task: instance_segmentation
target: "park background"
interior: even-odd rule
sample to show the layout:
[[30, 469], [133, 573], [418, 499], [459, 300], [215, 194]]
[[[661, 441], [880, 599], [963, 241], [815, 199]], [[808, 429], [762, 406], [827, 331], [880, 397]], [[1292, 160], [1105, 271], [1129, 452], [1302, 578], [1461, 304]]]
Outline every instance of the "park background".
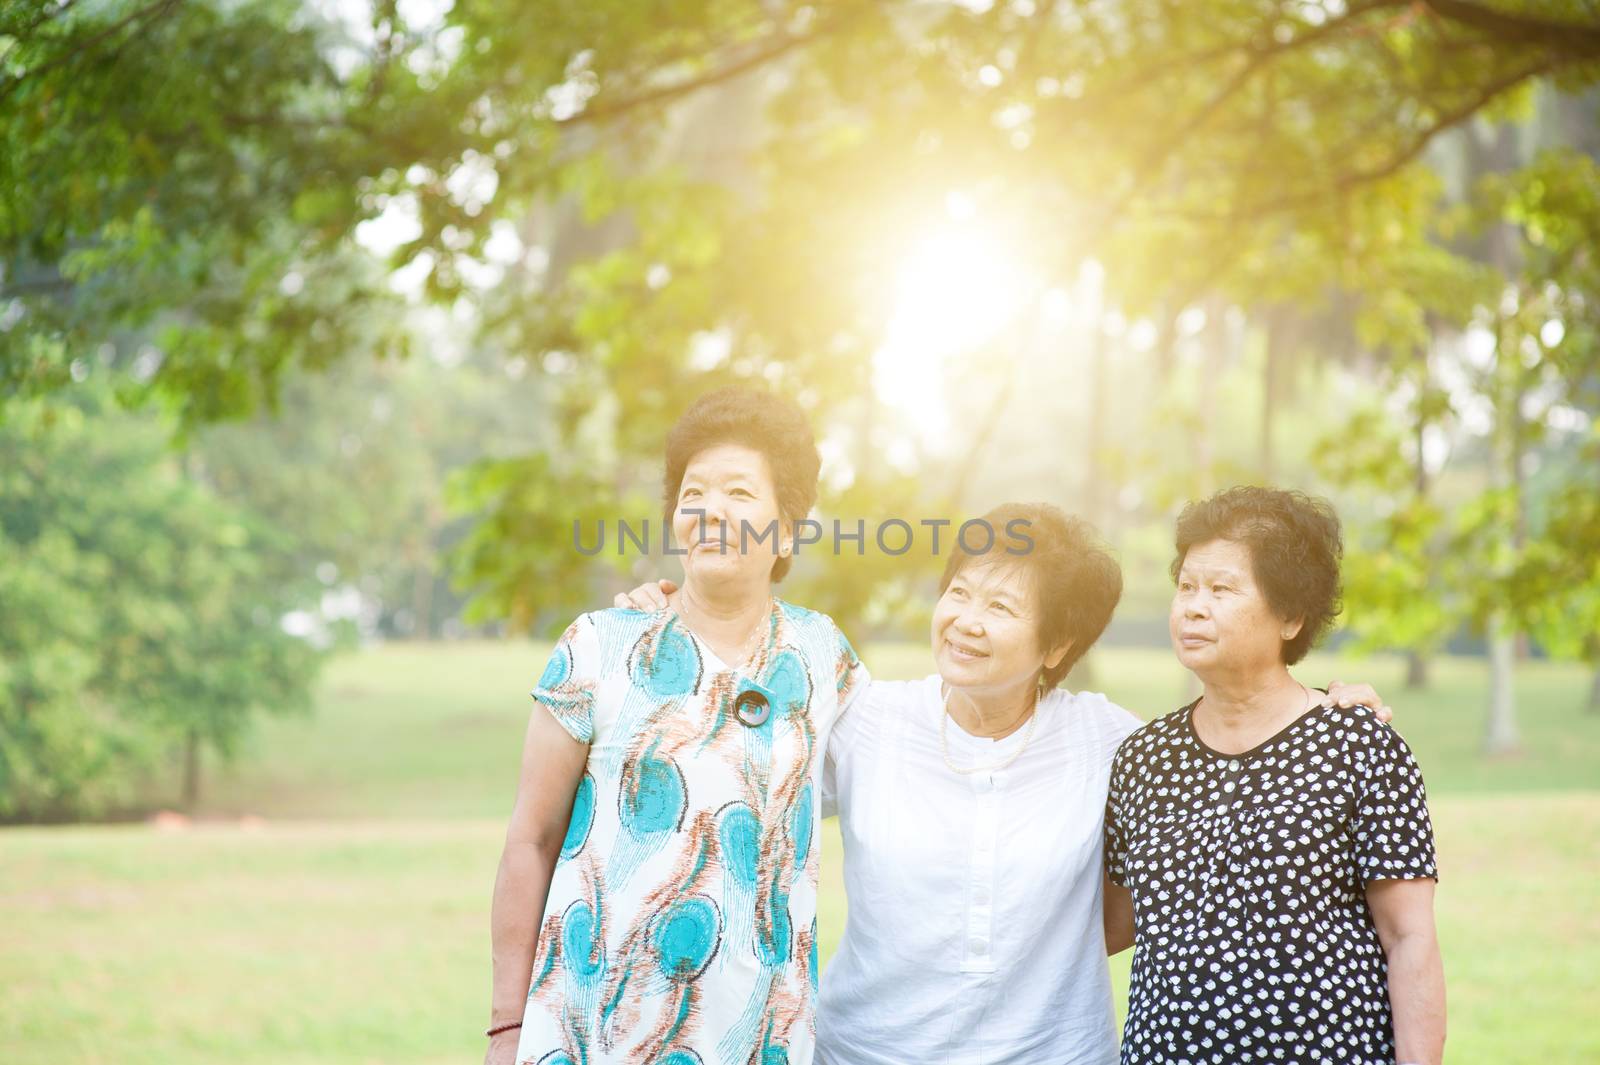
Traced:
[[[1334, 638], [1297, 671], [1304, 681], [1367, 680], [1387, 697], [1427, 776], [1441, 850], [1440, 924], [1451, 996], [1451, 1063], [1596, 1062], [1600, 1047], [1600, 477], [1600, 12], [1584, 0], [848, 0], [811, 4], [733, 0], [6, 0], [0, 8], [0, 1056], [9, 1062], [437, 1063], [478, 1059], [488, 999], [488, 901], [533, 681], [564, 624], [673, 561], [616, 549], [616, 521], [658, 522], [662, 436], [692, 398], [723, 383], [758, 383], [793, 396], [812, 417], [824, 458], [819, 520], [866, 524], [865, 544], [803, 555], [782, 594], [838, 618], [879, 677], [918, 676], [939, 558], [872, 536], [883, 520], [964, 519], [1006, 499], [1046, 499], [1094, 521], [1120, 552], [1128, 589], [1109, 634], [1069, 681], [1153, 718], [1190, 691], [1164, 639], [1172, 519], [1185, 500], [1236, 482], [1276, 483], [1328, 496], [1346, 520], [1345, 612]], [[829, 829], [823, 942], [842, 927], [837, 835]]]

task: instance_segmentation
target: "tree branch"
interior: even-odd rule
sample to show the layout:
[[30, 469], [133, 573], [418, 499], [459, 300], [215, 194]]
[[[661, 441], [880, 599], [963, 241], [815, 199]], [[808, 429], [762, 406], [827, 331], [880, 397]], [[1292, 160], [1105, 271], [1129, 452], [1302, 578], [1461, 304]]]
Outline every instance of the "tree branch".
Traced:
[[599, 103], [565, 119], [557, 120], [558, 125], [571, 126], [608, 121], [634, 110], [668, 102], [703, 89], [732, 80], [764, 65], [794, 50], [811, 44], [842, 29], [868, 9], [868, 3], [854, 3], [809, 33], [794, 36], [782, 31], [773, 34], [771, 42], [744, 57], [702, 74], [610, 102]]
[[84, 40], [76, 43], [67, 51], [37, 66], [25, 70], [20, 75], [0, 84], [0, 100], [4, 100], [17, 86], [28, 79], [65, 64], [97, 46], [129, 25], [148, 18], [155, 18], [182, 4], [185, 0], [153, 0], [155, 1], [135, 11]]
[[[1350, 27], [1376, 11], [1404, 8], [1415, 0], [1365, 0], [1353, 4], [1342, 14], [1286, 41], [1254, 41], [1241, 38], [1158, 61], [1127, 74], [1105, 86], [1100, 86], [1073, 103], [1079, 108], [1091, 107], [1106, 99], [1118, 97], [1149, 86], [1176, 73], [1233, 56], [1247, 53], [1271, 58], [1303, 48]], [[1353, 33], [1364, 32], [1354, 28]]]
[[0, 289], [0, 299], [6, 299], [34, 292], [55, 292], [70, 291], [74, 286], [71, 280], [60, 277], [52, 277], [19, 281]]
[[1131, 184], [1108, 208], [1102, 216], [1107, 224], [1122, 213], [1133, 200], [1158, 177], [1164, 165], [1263, 69], [1285, 54], [1304, 48], [1347, 29], [1351, 23], [1379, 10], [1399, 6], [1409, 0], [1369, 0], [1352, 6], [1345, 14], [1284, 41], [1273, 40], [1268, 43], [1251, 47], [1249, 60], [1232, 78], [1184, 122], [1169, 132], [1166, 138], [1151, 148], [1135, 166]]
[[0, 29], [5, 34], [25, 40], [42, 25], [55, 20], [72, 8], [77, 0], [62, 0], [62, 2], [52, 7], [48, 7], [40, 13], [26, 25], [13, 28]]
[[1182, 216], [1197, 220], [1228, 224], [1254, 220], [1284, 211], [1313, 205], [1322, 200], [1392, 176], [1416, 160], [1438, 136], [1466, 122], [1500, 96], [1530, 79], [1552, 72], [1565, 62], [1573, 62], [1575, 57], [1547, 57], [1536, 64], [1516, 70], [1483, 87], [1477, 94], [1462, 104], [1441, 114], [1437, 120], [1415, 136], [1412, 141], [1379, 166], [1345, 172], [1324, 187], [1307, 189], [1272, 200], [1259, 202], [1247, 211], [1203, 215], [1184, 211]]
[[1485, 7], [1467, 0], [1420, 0], [1426, 7], [1442, 19], [1463, 24], [1493, 35], [1497, 41], [1540, 46], [1572, 56], [1600, 57], [1600, 26], [1593, 22], [1583, 23], [1542, 19]]

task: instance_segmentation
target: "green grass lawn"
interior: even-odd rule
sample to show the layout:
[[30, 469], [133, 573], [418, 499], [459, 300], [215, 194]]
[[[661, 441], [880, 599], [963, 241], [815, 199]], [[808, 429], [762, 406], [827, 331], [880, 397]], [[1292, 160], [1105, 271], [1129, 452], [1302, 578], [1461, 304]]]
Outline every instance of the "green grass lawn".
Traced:
[[[234, 770], [212, 774], [204, 814], [219, 819], [182, 832], [146, 826], [0, 830], [0, 1060], [12, 1065], [43, 1063], [439, 1063], [477, 1060], [487, 999], [487, 907], [504, 814], [508, 811], [531, 679], [543, 668], [543, 648], [525, 644], [390, 646], [336, 662], [325, 677], [317, 715], [264, 726]], [[1452, 1063], [1600, 1062], [1600, 1033], [1590, 1021], [1600, 984], [1600, 720], [1580, 711], [1587, 678], [1571, 667], [1530, 662], [1519, 680], [1527, 752], [1519, 758], [1486, 763], [1477, 755], [1486, 678], [1480, 662], [1441, 661], [1432, 692], [1403, 694], [1396, 663], [1313, 658], [1302, 679], [1371, 679], [1389, 699], [1428, 776], [1441, 850], [1440, 924], [1450, 982]], [[1171, 709], [1183, 695], [1181, 675], [1166, 653], [1112, 650], [1095, 661], [1095, 685], [1146, 717]], [[829, 952], [843, 924], [837, 834], [828, 826], [821, 928]], [[865, 650], [880, 676], [909, 676], [926, 669], [923, 651], [899, 646]], [[1121, 994], [1126, 964], [1113, 964]]]

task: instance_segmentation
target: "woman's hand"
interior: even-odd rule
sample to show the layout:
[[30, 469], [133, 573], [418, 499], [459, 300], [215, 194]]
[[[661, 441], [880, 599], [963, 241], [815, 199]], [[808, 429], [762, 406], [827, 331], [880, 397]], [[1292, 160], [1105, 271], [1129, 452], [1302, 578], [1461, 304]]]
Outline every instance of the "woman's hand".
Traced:
[[669, 579], [663, 578], [657, 581], [641, 584], [630, 592], [618, 594], [614, 599], [613, 607], [653, 612], [665, 609], [668, 605], [668, 596], [678, 589], [678, 585]]
[[1373, 687], [1366, 683], [1348, 684], [1333, 680], [1328, 687], [1328, 693], [1321, 699], [1321, 705], [1330, 707], [1335, 705], [1345, 708], [1357, 706], [1365, 706], [1372, 710], [1379, 722], [1386, 724], [1391, 723], [1393, 716], [1392, 710], [1386, 705]]
[[521, 1029], [512, 1029], [490, 1037], [483, 1065], [514, 1065]]

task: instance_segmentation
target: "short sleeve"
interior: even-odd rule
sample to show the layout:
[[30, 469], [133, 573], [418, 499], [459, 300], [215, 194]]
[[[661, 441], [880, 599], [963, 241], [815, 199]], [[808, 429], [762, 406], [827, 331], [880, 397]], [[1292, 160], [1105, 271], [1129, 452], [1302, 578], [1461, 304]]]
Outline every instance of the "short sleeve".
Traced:
[[843, 633], [836, 630], [838, 648], [836, 662], [837, 711], [826, 746], [822, 772], [821, 802], [824, 818], [839, 816], [840, 777], [847, 770], [842, 764], [858, 740], [862, 724], [863, 708], [871, 682], [870, 674]]
[[1368, 718], [1369, 729], [1355, 822], [1355, 839], [1358, 866], [1363, 882], [1382, 879], [1437, 879], [1435, 843], [1421, 772], [1408, 746], [1393, 729]]
[[863, 700], [871, 679], [867, 669], [844, 634], [836, 629], [838, 647], [836, 660], [837, 712], [836, 721], [844, 716], [849, 709]]
[[1106, 874], [1113, 884], [1128, 887], [1126, 876], [1126, 829], [1127, 797], [1129, 785], [1128, 772], [1132, 760], [1128, 750], [1128, 740], [1124, 742], [1113, 759], [1104, 816], [1103, 861]]
[[594, 713], [598, 671], [598, 636], [592, 614], [583, 614], [572, 623], [557, 643], [532, 695], [533, 699], [548, 710], [565, 731], [580, 743], [591, 743], [594, 735]]

